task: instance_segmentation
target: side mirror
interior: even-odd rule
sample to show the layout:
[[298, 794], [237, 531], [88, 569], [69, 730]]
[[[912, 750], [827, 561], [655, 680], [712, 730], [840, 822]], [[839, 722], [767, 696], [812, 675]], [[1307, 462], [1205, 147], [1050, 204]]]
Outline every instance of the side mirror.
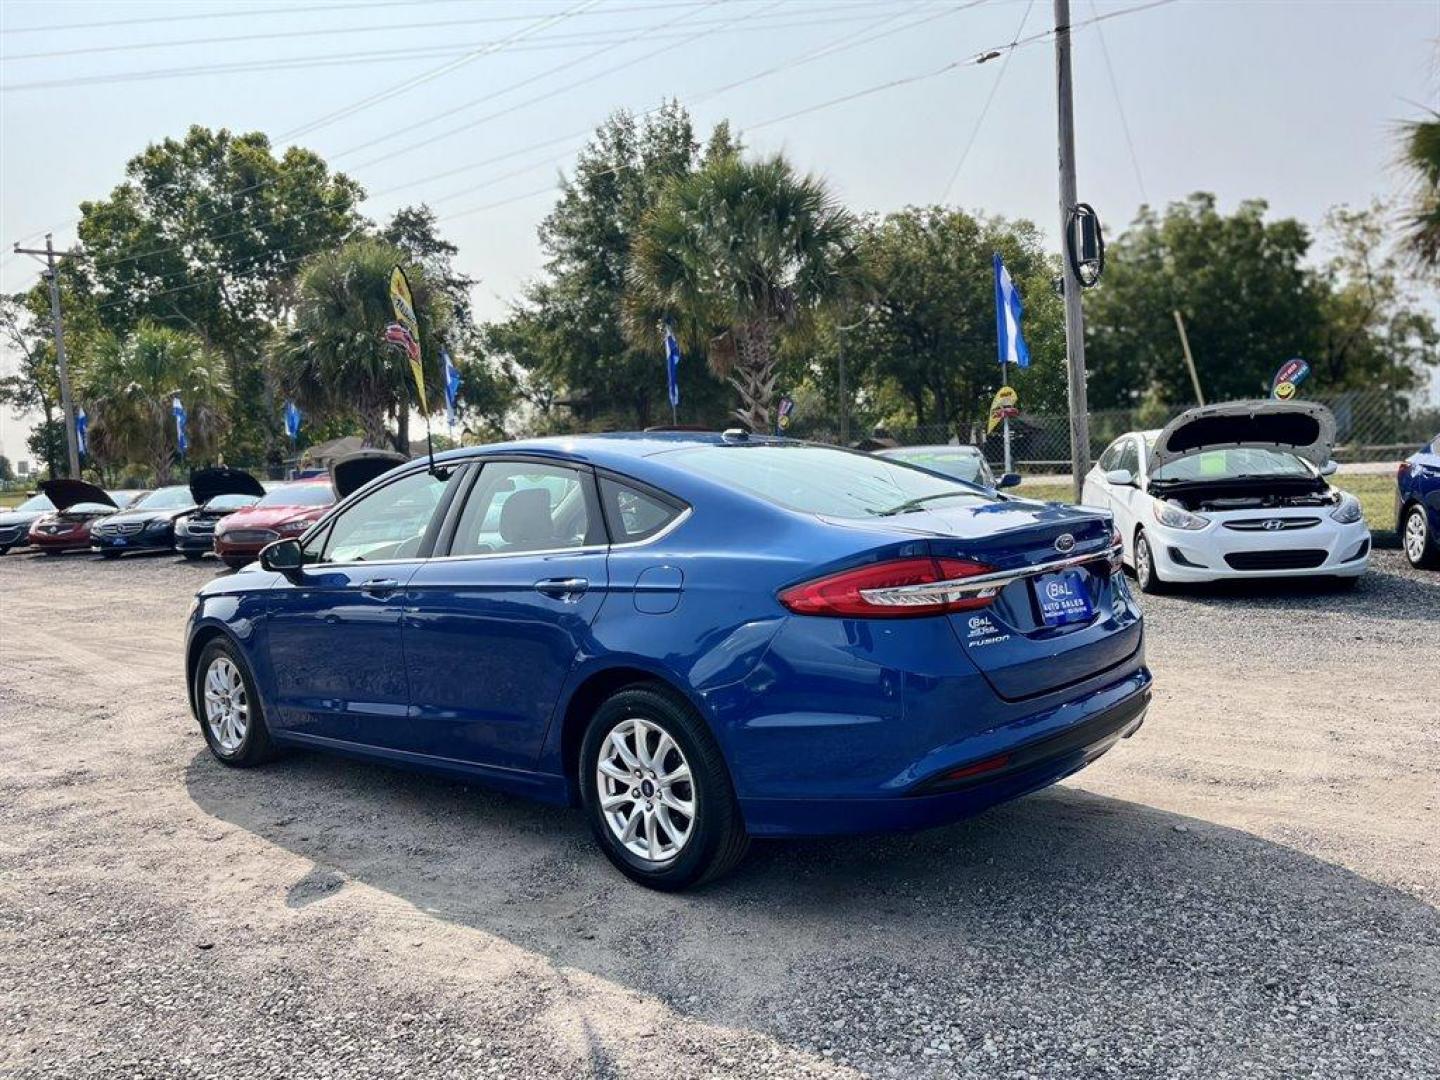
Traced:
[[1327, 461], [1320, 469], [1320, 475], [1328, 477], [1338, 473], [1339, 463], [1332, 459]]
[[998, 480], [996, 484], [996, 489], [1003, 489], [1016, 487], [1020, 485], [1022, 481], [1022, 477], [1017, 473], [1004, 473]]
[[1115, 486], [1135, 486], [1136, 482], [1135, 476], [1127, 469], [1113, 469], [1108, 471], [1104, 474], [1105, 480], [1109, 483]]
[[293, 573], [303, 567], [303, 553], [299, 540], [292, 538], [274, 540], [260, 551], [259, 561], [263, 569], [274, 572]]

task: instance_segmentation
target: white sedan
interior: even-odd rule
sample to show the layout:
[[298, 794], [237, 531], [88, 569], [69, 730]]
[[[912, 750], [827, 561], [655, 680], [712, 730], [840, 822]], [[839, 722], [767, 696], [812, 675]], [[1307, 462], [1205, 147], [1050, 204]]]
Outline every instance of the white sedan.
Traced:
[[1142, 590], [1154, 594], [1175, 583], [1263, 577], [1328, 576], [1350, 585], [1367, 569], [1372, 541], [1357, 498], [1331, 486], [1325, 478], [1333, 474], [1334, 418], [1324, 406], [1302, 401], [1239, 401], [1188, 410], [1160, 431], [1131, 432], [1115, 440], [1085, 478], [1082, 503], [1111, 511], [1123, 538], [1124, 561], [1133, 568]]

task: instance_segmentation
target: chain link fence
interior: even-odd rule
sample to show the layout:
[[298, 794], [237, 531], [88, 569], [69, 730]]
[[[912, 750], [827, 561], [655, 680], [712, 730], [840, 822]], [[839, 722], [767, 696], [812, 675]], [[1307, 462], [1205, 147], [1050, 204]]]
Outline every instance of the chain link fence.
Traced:
[[[1337, 429], [1336, 459], [1342, 463], [1400, 461], [1440, 432], [1440, 407], [1414, 407], [1403, 395], [1378, 388], [1307, 399], [1326, 405], [1335, 414]], [[1070, 470], [1069, 416], [1024, 414], [1011, 420], [1012, 458], [1018, 470], [1033, 473], [1056, 473]], [[1003, 440], [1000, 428], [987, 436], [982, 421], [966, 426], [932, 425], [904, 428], [878, 428], [868, 432], [852, 432], [850, 443], [871, 449], [882, 446], [963, 443], [982, 446], [987, 458], [997, 466], [1004, 460]], [[1093, 462], [1119, 434], [1161, 427], [1184, 409], [1163, 413], [1141, 409], [1098, 410], [1090, 413], [1090, 453]], [[838, 433], [831, 428], [796, 425], [789, 434], [817, 441], [839, 443]]]

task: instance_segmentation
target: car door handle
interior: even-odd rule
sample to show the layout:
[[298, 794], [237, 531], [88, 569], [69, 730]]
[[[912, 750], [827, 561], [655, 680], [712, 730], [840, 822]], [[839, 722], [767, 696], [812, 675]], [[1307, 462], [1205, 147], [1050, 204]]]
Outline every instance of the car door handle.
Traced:
[[399, 585], [398, 579], [384, 578], [374, 578], [363, 582], [360, 587], [363, 593], [376, 596], [385, 596], [395, 591]]
[[573, 577], [546, 579], [536, 582], [534, 586], [535, 590], [545, 595], [560, 599], [572, 598], [584, 593], [588, 587], [588, 579]]

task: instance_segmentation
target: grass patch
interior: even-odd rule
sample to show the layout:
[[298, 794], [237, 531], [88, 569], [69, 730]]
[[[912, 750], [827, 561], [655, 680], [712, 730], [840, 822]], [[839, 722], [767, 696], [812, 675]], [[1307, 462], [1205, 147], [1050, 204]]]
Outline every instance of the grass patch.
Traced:
[[[1342, 474], [1332, 478], [1336, 487], [1356, 496], [1360, 500], [1366, 521], [1373, 532], [1393, 531], [1395, 526], [1394, 494], [1395, 480], [1392, 474], [1367, 474]], [[1026, 480], [1013, 493], [1023, 497], [1045, 501], [1071, 502], [1071, 488], [1069, 484], [1033, 484]]]

